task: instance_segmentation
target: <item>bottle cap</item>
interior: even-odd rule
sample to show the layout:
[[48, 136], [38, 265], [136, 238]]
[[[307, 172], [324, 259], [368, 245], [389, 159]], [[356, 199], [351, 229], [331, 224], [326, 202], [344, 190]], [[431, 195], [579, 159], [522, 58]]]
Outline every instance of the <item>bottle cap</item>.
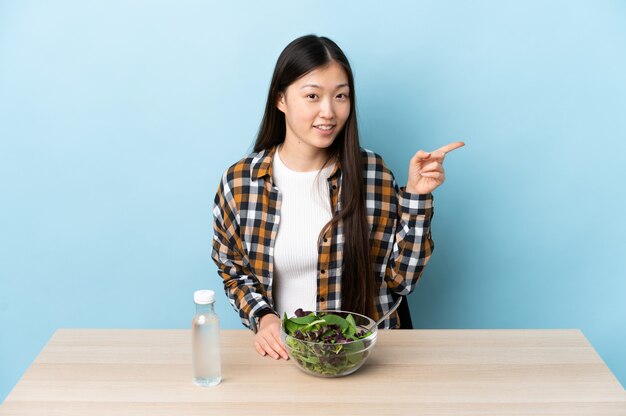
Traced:
[[215, 300], [215, 292], [211, 290], [198, 290], [194, 292], [194, 302], [197, 304], [206, 304], [213, 303]]

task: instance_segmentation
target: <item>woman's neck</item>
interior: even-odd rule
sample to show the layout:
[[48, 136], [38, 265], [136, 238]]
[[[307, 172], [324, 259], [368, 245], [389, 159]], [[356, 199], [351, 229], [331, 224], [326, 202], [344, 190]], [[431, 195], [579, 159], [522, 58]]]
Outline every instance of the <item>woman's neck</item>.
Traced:
[[317, 171], [321, 169], [328, 157], [328, 150], [316, 148], [302, 143], [296, 143], [294, 144], [287, 140], [278, 146], [277, 152], [279, 152], [280, 158], [287, 167], [293, 171], [304, 172]]

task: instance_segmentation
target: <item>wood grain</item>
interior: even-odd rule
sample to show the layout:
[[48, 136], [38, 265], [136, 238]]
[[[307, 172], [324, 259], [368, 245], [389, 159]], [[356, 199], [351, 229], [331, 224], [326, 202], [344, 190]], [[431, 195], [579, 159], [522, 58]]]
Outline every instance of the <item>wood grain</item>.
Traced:
[[246, 330], [223, 330], [221, 342], [223, 382], [214, 388], [198, 388], [191, 382], [191, 346], [189, 330], [108, 330], [62, 329], [57, 331], [0, 408], [0, 415], [239, 415], [322, 415], [326, 414], [397, 415], [626, 415], [626, 392], [579, 330], [412, 330], [380, 331], [376, 347], [365, 366], [350, 376], [333, 379], [317, 378], [301, 372], [293, 362], [258, 356], [252, 346], [253, 334]]

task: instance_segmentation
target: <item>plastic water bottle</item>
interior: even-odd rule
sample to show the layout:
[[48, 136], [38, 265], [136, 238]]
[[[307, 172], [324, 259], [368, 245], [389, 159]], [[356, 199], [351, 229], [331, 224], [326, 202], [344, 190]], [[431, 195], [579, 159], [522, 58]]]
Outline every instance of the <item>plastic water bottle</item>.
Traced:
[[221, 370], [219, 328], [219, 319], [214, 310], [215, 292], [210, 290], [199, 290], [194, 292], [194, 302], [196, 305], [196, 311], [192, 323], [193, 376], [195, 384], [204, 387], [218, 385], [221, 381]]

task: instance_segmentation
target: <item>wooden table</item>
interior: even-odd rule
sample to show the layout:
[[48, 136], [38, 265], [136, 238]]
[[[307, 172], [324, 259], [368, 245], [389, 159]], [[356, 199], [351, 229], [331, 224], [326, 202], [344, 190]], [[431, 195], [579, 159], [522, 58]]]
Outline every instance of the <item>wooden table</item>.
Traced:
[[377, 345], [365, 366], [351, 376], [333, 379], [318, 378], [302, 373], [293, 362], [258, 356], [252, 346], [253, 334], [246, 330], [222, 330], [222, 384], [212, 388], [198, 388], [191, 381], [190, 331], [184, 330], [62, 330], [57, 331], [0, 408], [0, 415], [108, 415], [371, 415], [619, 415], [626, 416], [626, 392], [579, 330], [410, 330], [380, 331]]

